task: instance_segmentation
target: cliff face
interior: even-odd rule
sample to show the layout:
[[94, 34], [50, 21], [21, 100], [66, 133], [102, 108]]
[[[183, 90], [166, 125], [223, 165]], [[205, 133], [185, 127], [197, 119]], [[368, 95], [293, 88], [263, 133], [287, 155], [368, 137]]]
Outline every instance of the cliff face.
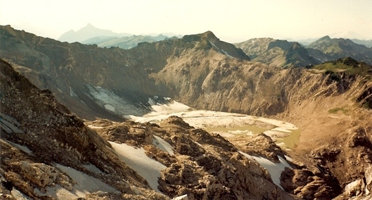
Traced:
[[[120, 119], [123, 115], [134, 114], [142, 114], [147, 112], [148, 98], [155, 96], [171, 97], [191, 106], [199, 108], [247, 113], [255, 115], [275, 115], [286, 111], [291, 100], [293, 102], [309, 98], [328, 86], [324, 83], [328, 75], [305, 69], [282, 69], [255, 62], [250, 62], [242, 50], [220, 40], [210, 32], [186, 36], [181, 39], [174, 39], [153, 43], [142, 43], [138, 47], [128, 50], [113, 48], [108, 49], [76, 43], [70, 44], [43, 38], [24, 32], [14, 30], [10, 27], [1, 27], [1, 42], [0, 55], [16, 64], [16, 69], [27, 76], [34, 83], [39, 87], [50, 89], [60, 101], [69, 107], [72, 111], [85, 118], [104, 117], [112, 119]], [[282, 48], [291, 47], [284, 43]], [[274, 41], [267, 43], [268, 48]], [[314, 88], [310, 92], [306, 90], [310, 88]]]
[[198, 35], [186, 36], [181, 39], [172, 39], [155, 43], [141, 43], [135, 48], [128, 50], [116, 48], [99, 48], [94, 45], [84, 45], [77, 43], [67, 44], [21, 31], [15, 30], [8, 26], [1, 26], [0, 31], [0, 56], [15, 64], [17, 70], [21, 72], [40, 88], [49, 88], [61, 102], [68, 106], [72, 111], [86, 118], [92, 119], [96, 117], [103, 117], [117, 120], [128, 114], [142, 114], [147, 111], [146, 106], [149, 97], [158, 96], [165, 96], [169, 94], [166, 88], [161, 85], [155, 86], [154, 82], [148, 75], [159, 71], [166, 65], [169, 57], [178, 57], [184, 51], [193, 50], [202, 52], [217, 51], [227, 56], [245, 60], [249, 58], [243, 52], [232, 45], [219, 40], [210, 32]]

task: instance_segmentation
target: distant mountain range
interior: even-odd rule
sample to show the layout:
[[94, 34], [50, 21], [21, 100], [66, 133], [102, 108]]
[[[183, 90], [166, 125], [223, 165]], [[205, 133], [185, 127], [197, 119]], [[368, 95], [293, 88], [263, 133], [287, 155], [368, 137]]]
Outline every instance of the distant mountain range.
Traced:
[[370, 48], [372, 48], [372, 40], [366, 40], [354, 39], [350, 39], [355, 43], [360, 44]]
[[340, 38], [335, 39], [328, 36], [325, 36], [308, 45], [309, 52], [311, 56], [322, 62], [338, 59], [344, 57], [351, 57], [357, 60], [372, 64], [372, 48], [369, 48], [363, 45], [357, 44], [352, 41], [353, 40]]
[[108, 30], [102, 29], [97, 28], [90, 24], [87, 24], [86, 26], [76, 31], [72, 30], [69, 31], [61, 35], [58, 39], [59, 40], [65, 42], [82, 42], [89, 39], [97, 37], [118, 37], [129, 36], [132, 34], [124, 33], [116, 33], [112, 31]]
[[172, 34], [146, 35], [135, 35], [127, 33], [116, 33], [112, 31], [98, 28], [88, 23], [86, 26], [76, 31], [71, 30], [61, 35], [58, 39], [59, 41], [72, 43], [73, 42], [79, 42], [85, 44], [95, 44], [101, 47], [117, 47], [127, 49], [134, 47], [138, 45], [138, 43], [145, 42], [154, 42], [162, 40], [173, 37], [179, 37]]
[[129, 49], [134, 47], [138, 45], [139, 43], [144, 42], [154, 42], [164, 40], [170, 38], [166, 36], [161, 34], [156, 36], [142, 35], [134, 35], [130, 36], [116, 37], [102, 36], [91, 38], [82, 42], [84, 44], [95, 44], [99, 46], [100, 47], [118, 47], [124, 49]]
[[[351, 57], [357, 60], [372, 64], [372, 49], [361, 44], [358, 44], [349, 39], [335, 38], [330, 38], [329, 36], [325, 36], [305, 46], [304, 46], [297, 42], [291, 42], [284, 40], [278, 40], [270, 38], [260, 38], [252, 39], [236, 44], [236, 46], [242, 49], [253, 61], [262, 62], [270, 65], [284, 67], [313, 65], [328, 61], [339, 59], [345, 57]], [[359, 39], [359, 43], [365, 43], [367, 42]]]

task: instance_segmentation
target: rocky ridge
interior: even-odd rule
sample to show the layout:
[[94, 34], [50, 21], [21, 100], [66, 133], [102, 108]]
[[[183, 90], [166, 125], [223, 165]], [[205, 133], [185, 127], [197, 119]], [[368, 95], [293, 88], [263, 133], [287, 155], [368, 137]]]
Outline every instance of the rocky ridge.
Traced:
[[171, 39], [154, 43], [142, 43], [135, 48], [127, 50], [116, 48], [99, 48], [94, 45], [85, 45], [77, 43], [69, 44], [41, 37], [22, 31], [15, 30], [9, 26], [1, 26], [0, 31], [0, 56], [15, 64], [16, 68], [40, 88], [51, 90], [56, 96], [59, 101], [66, 105], [75, 113], [85, 118], [92, 119], [100, 117], [116, 120], [122, 119], [124, 115], [140, 115], [148, 111], [148, 98], [155, 96], [170, 96], [166, 85], [156, 85], [150, 74], [159, 72], [166, 64], [170, 58], [180, 58], [184, 52], [217, 52], [227, 57], [247, 60], [248, 58], [240, 49], [236, 49], [233, 45], [219, 40], [213, 33], [209, 32], [194, 35], [186, 36], [181, 39]]
[[309, 55], [307, 49], [300, 44], [296, 42], [289, 42], [285, 40], [280, 40], [269, 38], [255, 38], [240, 43], [234, 44], [240, 48], [254, 61], [261, 62], [267, 64], [271, 66], [282, 67], [302, 67], [320, 63], [318, 60]]
[[334, 60], [345, 57], [351, 57], [360, 61], [365, 62], [372, 65], [372, 48], [369, 48], [363, 45], [357, 44], [352, 41], [352, 40], [340, 38], [330, 38], [329, 36], [325, 36], [321, 38], [308, 45], [307, 47], [311, 56], [323, 62], [327, 61]]
[[[317, 69], [292, 68], [288, 69], [273, 68], [264, 64], [250, 61], [238, 50], [234, 49], [228, 44], [220, 42], [211, 32], [202, 34], [187, 36], [179, 40], [169, 40], [152, 44], [145, 43], [129, 51], [120, 50], [102, 50], [98, 48], [81, 45], [79, 47], [93, 55], [98, 52], [114, 60], [121, 56], [126, 57], [128, 61], [117, 61], [116, 70], [112, 70], [111, 74], [100, 77], [94, 74], [92, 80], [86, 77], [87, 82], [94, 86], [96, 91], [102, 91], [97, 86], [104, 88], [114, 87], [115, 94], [125, 95], [126, 99], [132, 95], [134, 100], [139, 99], [145, 103], [153, 95], [169, 96], [193, 107], [198, 108], [272, 116], [290, 121], [302, 129], [300, 143], [291, 156], [309, 166], [315, 166], [312, 174], [317, 174], [316, 169], [329, 171], [331, 177], [335, 177], [341, 188], [357, 180], [364, 180], [365, 172], [368, 168], [370, 160], [356, 158], [352, 152], [357, 152], [363, 155], [368, 153], [368, 149], [362, 148], [360, 153], [357, 148], [346, 148], [346, 141], [353, 129], [364, 129], [367, 139], [371, 134], [371, 126], [370, 122], [371, 82], [364, 76], [360, 74], [351, 74], [344, 71], [325, 71]], [[67, 98], [65, 94], [72, 94], [68, 88], [61, 87], [62, 92], [52, 86], [52, 81], [59, 82], [61, 77], [55, 76], [56, 80], [48, 78], [49, 74], [65, 74], [72, 75], [66, 71], [61, 71], [54, 65], [49, 65], [47, 59], [40, 59], [41, 54], [35, 53], [34, 48], [46, 53], [43, 48], [53, 48], [62, 44], [57, 42], [46, 40], [24, 33], [20, 33], [6, 27], [5, 34], [0, 35], [8, 42], [6, 48], [2, 48], [1, 55], [11, 60], [16, 61], [23, 65], [18, 67], [36, 83], [43, 83], [45, 87], [51, 87], [53, 92], [62, 99]], [[311, 150], [324, 146], [324, 150], [333, 145], [341, 145], [341, 151], [347, 151], [351, 154], [324, 152], [326, 162], [317, 168], [317, 158], [313, 156]], [[145, 85], [144, 89], [132, 93], [121, 88], [115, 88], [115, 80], [122, 80], [122, 76], [128, 85], [119, 87], [138, 88]], [[341, 162], [359, 163], [363, 163], [360, 168], [351, 168], [347, 175], [339, 173], [345, 169]], [[70, 63], [75, 74], [88, 74], [81, 72], [83, 60], [79, 60], [80, 64]], [[107, 65], [96, 58], [90, 59], [86, 54], [84, 62], [89, 63], [99, 62], [103, 66]], [[92, 97], [86, 98], [82, 95], [77, 94], [85, 103], [95, 108], [96, 102], [89, 104]], [[93, 116], [111, 116], [106, 111], [94, 111]], [[26, 49], [27, 60], [15, 59]], [[64, 55], [56, 52], [55, 55], [48, 55], [53, 62], [59, 61], [54, 56]], [[127, 71], [121, 71], [122, 63], [129, 63]], [[40, 73], [37, 69], [41, 67], [53, 70]], [[73, 89], [73, 91], [88, 91], [81, 86]], [[77, 50], [68, 44], [64, 44], [66, 49]], [[42, 48], [41, 42], [51, 46]], [[68, 101], [64, 100], [68, 106], [75, 105]], [[78, 60], [74, 53], [72, 53], [73, 60]], [[27, 40], [18, 38], [27, 37], [34, 39]], [[140, 54], [138, 61], [132, 58]], [[33, 63], [33, 55], [39, 63]], [[104, 108], [105, 104], [101, 104], [96, 108]], [[119, 77], [112, 76], [115, 72]], [[9, 31], [14, 36], [8, 36]], [[72, 85], [74, 78], [70, 77]], [[112, 53], [118, 51], [118, 55]]]

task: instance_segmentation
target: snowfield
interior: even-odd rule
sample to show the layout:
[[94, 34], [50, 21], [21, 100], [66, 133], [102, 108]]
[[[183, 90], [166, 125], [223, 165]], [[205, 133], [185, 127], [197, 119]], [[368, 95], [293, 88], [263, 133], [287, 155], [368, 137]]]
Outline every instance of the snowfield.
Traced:
[[240, 152], [241, 154], [245, 156], [249, 159], [251, 160], [255, 160], [258, 163], [269, 172], [270, 175], [273, 182], [282, 189], [283, 189], [280, 184], [280, 178], [281, 174], [284, 170], [286, 167], [291, 168], [290, 166], [285, 159], [279, 156], [278, 158], [280, 162], [279, 163], [275, 163], [265, 158], [261, 157], [252, 156], [247, 154], [243, 152]]
[[132, 115], [128, 116], [131, 120], [144, 123], [146, 122], [157, 123], [171, 116], [177, 116], [182, 118], [186, 122], [192, 126], [204, 129], [210, 132], [218, 133], [225, 137], [233, 137], [237, 135], [253, 135], [261, 132], [271, 137], [279, 144], [283, 147], [287, 149], [285, 138], [289, 137], [294, 132], [298, 130], [296, 126], [290, 123], [278, 120], [235, 113], [222, 112], [203, 110], [197, 110], [176, 101], [172, 101], [171, 103], [165, 104], [153, 104], [151, 108], [153, 111], [142, 116], [134, 116]]
[[142, 148], [135, 148], [124, 143], [120, 144], [113, 142], [109, 142], [117, 153], [122, 161], [135, 171], [148, 182], [149, 186], [156, 191], [160, 192], [158, 189], [158, 179], [161, 175], [161, 171], [167, 167], [155, 160], [150, 158], [145, 154], [145, 150]]

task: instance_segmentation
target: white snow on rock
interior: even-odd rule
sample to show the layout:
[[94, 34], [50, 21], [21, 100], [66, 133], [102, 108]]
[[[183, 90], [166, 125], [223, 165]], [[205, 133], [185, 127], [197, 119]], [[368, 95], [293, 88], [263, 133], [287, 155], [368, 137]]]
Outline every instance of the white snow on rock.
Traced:
[[100, 129], [105, 128], [101, 126], [89, 125], [88, 125], [89, 128], [94, 129]]
[[17, 200], [31, 200], [31, 198], [30, 198], [18, 190], [13, 187], [11, 191], [11, 195]]
[[100, 180], [75, 169], [60, 164], [56, 164], [57, 168], [66, 174], [73, 180], [74, 184], [72, 190], [68, 190], [59, 185], [54, 185], [56, 186], [46, 188], [46, 192], [42, 192], [35, 188], [35, 193], [41, 196], [48, 196], [52, 197], [56, 199], [65, 200], [75, 199], [79, 197], [85, 197], [89, 193], [97, 192], [102, 191], [102, 192], [119, 193], [116, 189], [104, 183]]
[[261, 117], [258, 117], [257, 120], [266, 123], [271, 124], [277, 127], [271, 130], [273, 131], [288, 132], [299, 129], [294, 125], [290, 123], [274, 119], [265, 118]]
[[152, 106], [155, 105], [156, 105], [156, 101], [151, 98], [148, 99], [148, 104]]
[[2, 140], [5, 141], [13, 146], [26, 153], [30, 155], [33, 155], [33, 152], [26, 146], [15, 143], [7, 140]]
[[119, 156], [121, 160], [145, 179], [146, 179], [151, 188], [159, 192], [158, 187], [158, 179], [161, 175], [161, 171], [167, 167], [155, 160], [150, 158], [145, 154], [145, 150], [142, 148], [135, 148], [124, 143], [120, 144], [114, 142], [110, 142], [110, 143]]
[[264, 133], [264, 134], [273, 138], [274, 137], [285, 137], [290, 135], [290, 131], [288, 134], [288, 132], [284, 132], [276, 131], [273, 129], [270, 130], [262, 132]]
[[78, 193], [85, 193], [83, 194], [99, 191], [107, 192], [111, 192], [115, 193], [118, 192], [118, 191], [105, 183], [104, 183], [98, 179], [88, 175], [84, 173], [73, 168], [58, 164], [56, 164], [56, 167], [65, 173], [71, 178], [73, 179], [76, 184], [74, 188], [77, 192]]
[[113, 92], [99, 86], [95, 86], [87, 85], [87, 87], [89, 90], [90, 95], [93, 97], [97, 104], [98, 104], [108, 110], [120, 115], [125, 115], [129, 113], [136, 115], [141, 113], [140, 109], [129, 103], [124, 99], [120, 97]]
[[103, 172], [98, 168], [94, 165], [90, 163], [89, 164], [83, 165], [83, 167], [91, 172], [98, 174], [103, 174]]
[[70, 92], [70, 96], [75, 97], [77, 96], [71, 87], [69, 87]]
[[57, 185], [53, 187], [48, 187], [46, 188], [46, 192], [41, 192], [39, 189], [35, 188], [34, 191], [38, 196], [47, 196], [51, 197], [55, 199], [62, 200], [67, 200], [76, 199], [80, 197], [85, 197], [85, 194], [80, 192], [78, 193], [74, 193], [77, 191], [70, 191], [66, 189], [59, 185]]
[[278, 120], [252, 116], [243, 114], [202, 110], [197, 110], [176, 101], [173, 101], [167, 104], [157, 104], [152, 106], [152, 112], [149, 113], [142, 116], [128, 116], [131, 120], [144, 123], [146, 122], [157, 123], [171, 116], [177, 116], [182, 118], [187, 123], [194, 127], [212, 130], [216, 133], [218, 133], [225, 137], [229, 137], [239, 134], [253, 135], [253, 132], [246, 127], [259, 126], [254, 124], [265, 124], [272, 128], [263, 132], [265, 134], [273, 138], [283, 138], [288, 136], [298, 128], [292, 124]]
[[105, 104], [104, 107], [105, 109], [111, 111], [111, 112], [115, 112], [116, 111], [114, 107], [113, 106], [109, 104]]
[[268, 171], [270, 175], [273, 182], [278, 186], [283, 189], [280, 184], [280, 178], [281, 174], [284, 170], [286, 167], [291, 168], [290, 166], [285, 159], [280, 156], [278, 158], [280, 162], [279, 163], [275, 163], [267, 159], [262, 157], [252, 156], [240, 151], [241, 154], [245, 156], [249, 159], [257, 161], [260, 165]]
[[188, 200], [188, 198], [187, 194], [179, 196], [173, 198], [172, 200]]
[[154, 136], [153, 142], [153, 146], [154, 145], [158, 148], [171, 155], [174, 155], [173, 147], [167, 142], [163, 139], [157, 136]]

